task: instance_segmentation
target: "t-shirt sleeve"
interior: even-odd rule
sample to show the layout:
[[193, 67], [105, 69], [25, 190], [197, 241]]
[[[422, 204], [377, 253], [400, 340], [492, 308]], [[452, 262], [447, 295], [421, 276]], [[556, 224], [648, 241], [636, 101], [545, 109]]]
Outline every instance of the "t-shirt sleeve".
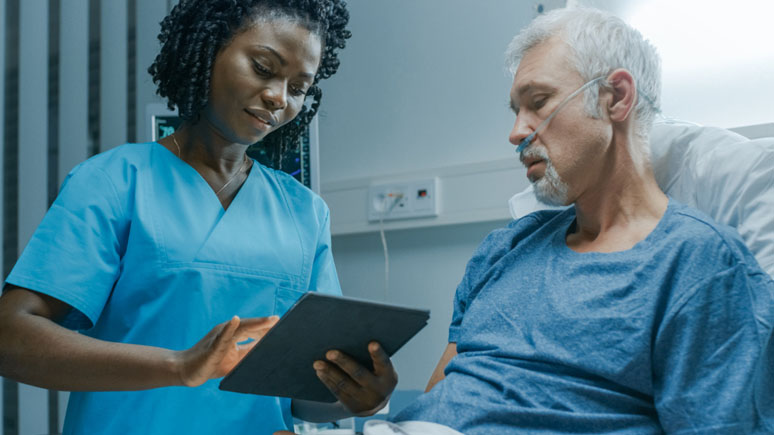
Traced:
[[451, 343], [457, 343], [461, 330], [462, 323], [468, 303], [469, 303], [471, 294], [471, 275], [474, 275], [477, 263], [475, 255], [467, 264], [465, 274], [462, 279], [456, 290], [453, 305], [453, 309], [452, 320], [449, 329], [449, 336], [448, 341]]
[[6, 283], [44, 293], [68, 304], [75, 309], [65, 319], [63, 326], [75, 329], [87, 329], [95, 324], [111, 292], [118, 275], [120, 266], [124, 225], [122, 221], [124, 215], [115, 186], [105, 172], [93, 165], [83, 164], [68, 176], [57, 198], [48, 211], [8, 277]]
[[467, 308], [475, 298], [482, 286], [486, 283], [485, 274], [500, 258], [513, 248], [514, 244], [524, 235], [529, 233], [538, 221], [532, 214], [514, 221], [505, 228], [495, 230], [488, 235], [477, 248], [474, 254], [467, 264], [464, 276], [456, 290], [453, 305], [453, 313], [449, 331], [449, 342], [457, 342], [461, 333], [463, 319]]
[[331, 245], [330, 220], [330, 215], [329, 210], [325, 206], [323, 220], [320, 226], [320, 232], [317, 244], [311, 273], [310, 286], [310, 290], [325, 293], [337, 295], [341, 295], [341, 290], [332, 254]]
[[774, 358], [772, 335], [774, 281], [759, 269], [748, 269], [744, 263], [739, 263], [696, 284], [667, 312], [655, 338], [653, 358], [654, 399], [661, 424], [667, 433], [742, 433], [774, 433], [774, 379], [771, 375]]
[[481, 243], [468, 263], [463, 277], [456, 290], [453, 305], [453, 312], [451, 324], [449, 330], [449, 342], [458, 342], [461, 333], [463, 319], [467, 308], [473, 301], [481, 289], [488, 282], [487, 272], [504, 256], [509, 252], [525, 237], [534, 231], [547, 220], [561, 212], [553, 210], [533, 213], [513, 221], [506, 227], [492, 231]]

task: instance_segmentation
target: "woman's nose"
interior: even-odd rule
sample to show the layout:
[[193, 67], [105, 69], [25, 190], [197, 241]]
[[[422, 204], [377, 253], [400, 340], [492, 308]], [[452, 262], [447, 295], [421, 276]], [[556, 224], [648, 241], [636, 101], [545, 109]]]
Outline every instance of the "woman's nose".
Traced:
[[269, 85], [265, 88], [262, 94], [264, 101], [267, 105], [267, 108], [273, 110], [283, 110], [287, 105], [287, 90], [284, 82], [277, 82]]

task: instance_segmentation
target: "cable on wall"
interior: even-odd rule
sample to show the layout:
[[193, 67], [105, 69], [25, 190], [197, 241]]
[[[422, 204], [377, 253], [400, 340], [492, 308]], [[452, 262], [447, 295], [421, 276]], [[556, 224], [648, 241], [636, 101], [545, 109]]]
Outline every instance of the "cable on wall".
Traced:
[[389, 255], [384, 228], [384, 218], [390, 214], [403, 197], [402, 193], [393, 194], [391, 193], [384, 196], [382, 200], [382, 208], [383, 212], [380, 214], [379, 225], [380, 235], [382, 244], [385, 263], [384, 280], [384, 292], [383, 297], [384, 301], [387, 301], [389, 293]]

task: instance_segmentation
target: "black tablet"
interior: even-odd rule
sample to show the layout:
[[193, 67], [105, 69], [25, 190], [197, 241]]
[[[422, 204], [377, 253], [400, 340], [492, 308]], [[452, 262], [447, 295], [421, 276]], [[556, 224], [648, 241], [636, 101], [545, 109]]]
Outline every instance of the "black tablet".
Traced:
[[372, 361], [366, 345], [372, 341], [378, 341], [390, 357], [428, 323], [429, 311], [310, 292], [302, 296], [278, 322], [219, 384], [221, 390], [325, 402], [336, 402], [336, 398], [317, 377], [313, 365], [314, 360], [325, 360], [324, 355], [328, 350], [337, 349], [349, 355], [367, 368], [372, 369]]

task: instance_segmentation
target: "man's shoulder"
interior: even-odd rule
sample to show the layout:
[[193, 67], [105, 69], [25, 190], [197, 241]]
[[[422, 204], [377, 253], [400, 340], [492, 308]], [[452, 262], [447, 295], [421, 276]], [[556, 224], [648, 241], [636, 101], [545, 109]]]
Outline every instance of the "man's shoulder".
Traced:
[[549, 239], [551, 235], [560, 230], [564, 231], [574, 215], [574, 208], [555, 210], [543, 210], [534, 212], [512, 221], [504, 227], [492, 230], [479, 246], [475, 257], [488, 257], [493, 261], [510, 251], [518, 246], [522, 246], [527, 243], [542, 243]]
[[713, 219], [704, 213], [690, 206], [679, 203], [675, 203], [665, 230], [671, 236], [684, 239], [689, 242], [700, 244], [730, 245], [743, 244], [740, 236], [734, 229], [726, 225], [715, 222]]
[[726, 225], [715, 222], [712, 218], [700, 211], [689, 206], [674, 202], [671, 212], [663, 229], [662, 243], [673, 249], [679, 250], [680, 256], [683, 260], [687, 257], [694, 258], [700, 264], [708, 264], [715, 260], [715, 265], [719, 267], [718, 261], [729, 267], [742, 263], [746, 263], [751, 267], [758, 267], [756, 261], [736, 230]]

